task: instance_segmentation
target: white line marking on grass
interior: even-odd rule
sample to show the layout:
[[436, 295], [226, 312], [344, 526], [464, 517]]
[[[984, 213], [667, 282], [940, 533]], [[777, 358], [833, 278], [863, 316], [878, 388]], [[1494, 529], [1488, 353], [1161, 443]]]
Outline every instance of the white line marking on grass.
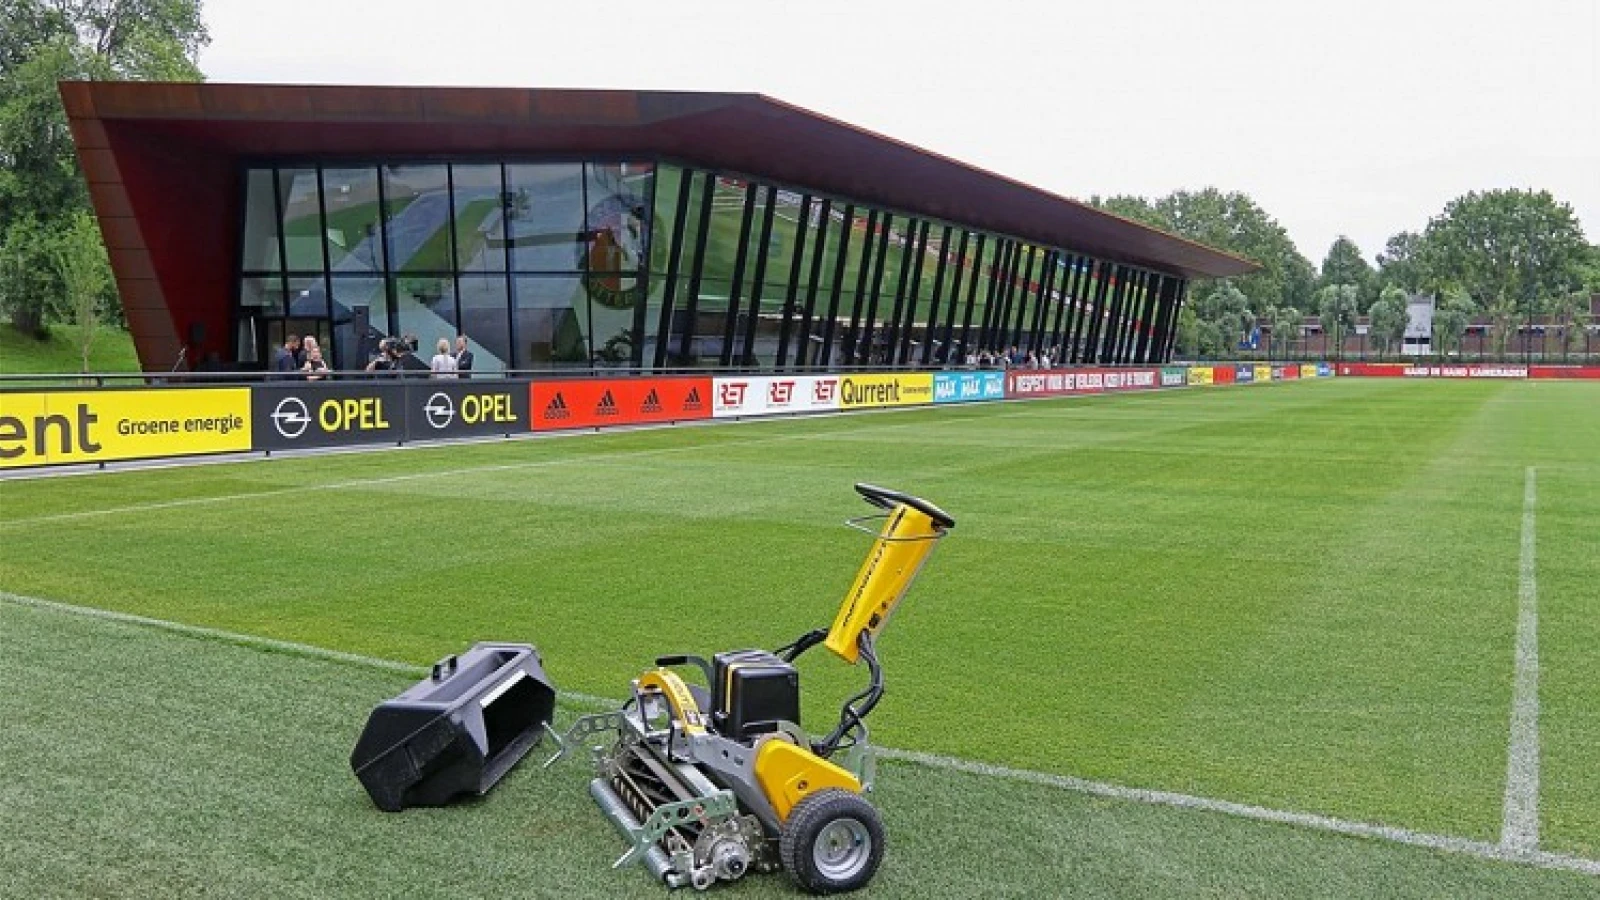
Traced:
[[1539, 675], [1537, 620], [1536, 537], [1535, 529], [1537, 496], [1536, 469], [1528, 467], [1525, 473], [1525, 487], [1520, 539], [1519, 600], [1515, 650], [1515, 673], [1511, 715], [1501, 845], [1511, 850], [1530, 851], [1538, 847], [1540, 820], [1539, 806], [1540, 762], [1538, 679]]
[[[1135, 788], [1064, 775], [1032, 771], [923, 752], [878, 747], [883, 758], [936, 769], [1023, 782], [1123, 801], [1186, 809], [1426, 848], [1483, 859], [1600, 876], [1600, 860], [1411, 830], [1308, 813], [1288, 811], [1167, 791]], [[411, 676], [425, 675], [428, 667], [375, 658], [293, 642], [18, 595], [0, 590], [0, 602], [65, 614], [155, 629], [206, 640], [371, 668]], [[584, 707], [610, 708], [618, 701], [561, 689], [558, 697]]]

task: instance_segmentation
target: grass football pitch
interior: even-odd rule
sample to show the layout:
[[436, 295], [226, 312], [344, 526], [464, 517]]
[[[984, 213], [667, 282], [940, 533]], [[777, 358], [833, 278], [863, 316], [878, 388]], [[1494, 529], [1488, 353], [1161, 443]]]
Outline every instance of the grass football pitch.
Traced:
[[[1600, 858], [1600, 552], [1600, 393], [1587, 384], [1354, 380], [989, 405], [0, 482], [0, 646], [8, 665], [0, 734], [0, 867], [25, 895], [412, 896], [656, 896], [644, 871], [606, 868], [622, 846], [587, 800], [581, 763], [546, 772], [526, 763], [482, 802], [389, 816], [372, 809], [345, 762], [368, 708], [410, 683], [402, 672], [81, 616], [16, 600], [36, 597], [421, 665], [486, 638], [537, 642], [560, 688], [615, 698], [656, 653], [777, 645], [831, 618], [867, 541], [837, 523], [865, 511], [849, 484], [869, 480], [930, 497], [959, 520], [879, 643], [891, 692], [873, 718], [875, 742], [903, 750], [1385, 826], [1494, 847], [1503, 829], [1520, 600], [1534, 599], [1538, 615], [1538, 848], [1579, 863]], [[1597, 877], [890, 759], [874, 796], [890, 827], [890, 853], [870, 896], [1594, 896]], [[803, 662], [807, 721], [817, 730], [864, 675], [814, 651]], [[745, 880], [729, 896], [788, 894], [782, 877]]]

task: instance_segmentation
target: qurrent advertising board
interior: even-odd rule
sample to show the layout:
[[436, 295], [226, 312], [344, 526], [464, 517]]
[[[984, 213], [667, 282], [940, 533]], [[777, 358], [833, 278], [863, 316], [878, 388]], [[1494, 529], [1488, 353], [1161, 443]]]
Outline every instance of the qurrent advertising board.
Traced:
[[1267, 365], [1254, 365], [1253, 380], [1257, 382], [1269, 382], [1274, 380], [1272, 367]]
[[1187, 378], [1189, 386], [1206, 386], [1214, 383], [1214, 372], [1213, 367], [1205, 366], [1189, 367]]
[[1315, 378], [1319, 377], [1319, 367], [1315, 364], [1307, 363], [1301, 365], [1299, 371], [1300, 378]]
[[928, 404], [933, 402], [933, 373], [896, 373], [892, 374], [852, 374], [839, 376], [840, 409], [848, 409], [895, 407]]
[[251, 396], [249, 388], [171, 388], [62, 392], [0, 392], [0, 468], [87, 463], [251, 450], [252, 436]]
[[712, 417], [724, 418], [834, 411], [840, 409], [840, 375], [806, 376], [731, 376], [714, 378], [712, 390]]
[[981, 371], [983, 372], [934, 373], [934, 403], [942, 403], [984, 401], [1005, 399], [1005, 373], [1001, 371]]

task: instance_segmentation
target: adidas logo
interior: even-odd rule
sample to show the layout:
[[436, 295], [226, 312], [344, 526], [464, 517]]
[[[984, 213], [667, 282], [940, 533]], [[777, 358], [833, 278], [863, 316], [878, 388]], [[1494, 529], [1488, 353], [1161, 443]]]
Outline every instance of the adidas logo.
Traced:
[[614, 416], [618, 415], [620, 411], [618, 409], [611, 391], [607, 390], [603, 395], [596, 407], [596, 414], [603, 416]]
[[552, 398], [543, 411], [542, 417], [547, 420], [565, 419], [570, 418], [571, 414], [561, 392], [557, 392]]
[[641, 412], [650, 413], [660, 413], [662, 409], [656, 389], [651, 388], [644, 400], [641, 406]]
[[697, 387], [692, 387], [684, 401], [683, 409], [686, 411], [697, 411], [703, 409], [703, 402]]

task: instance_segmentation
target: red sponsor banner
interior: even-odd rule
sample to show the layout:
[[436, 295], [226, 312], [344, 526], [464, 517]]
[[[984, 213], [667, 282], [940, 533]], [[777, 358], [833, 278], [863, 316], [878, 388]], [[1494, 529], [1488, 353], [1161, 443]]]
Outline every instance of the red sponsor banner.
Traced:
[[1157, 368], [1143, 369], [1014, 370], [1006, 373], [1006, 398], [1059, 396], [1157, 388], [1161, 386], [1161, 370]]
[[541, 431], [710, 418], [712, 379], [704, 378], [623, 378], [535, 381], [530, 386], [530, 406], [532, 430]]
[[1408, 363], [1338, 363], [1337, 368], [1337, 375], [1342, 376], [1373, 377], [1405, 377], [1413, 366]]
[[1300, 375], [1299, 365], [1273, 366], [1272, 375], [1274, 380], [1287, 380], [1298, 379]]
[[1213, 384], [1232, 384], [1236, 382], [1237, 371], [1235, 366], [1231, 365], [1220, 365], [1214, 367]]
[[1541, 366], [1529, 366], [1528, 377], [1536, 379], [1600, 379], [1600, 366]]

